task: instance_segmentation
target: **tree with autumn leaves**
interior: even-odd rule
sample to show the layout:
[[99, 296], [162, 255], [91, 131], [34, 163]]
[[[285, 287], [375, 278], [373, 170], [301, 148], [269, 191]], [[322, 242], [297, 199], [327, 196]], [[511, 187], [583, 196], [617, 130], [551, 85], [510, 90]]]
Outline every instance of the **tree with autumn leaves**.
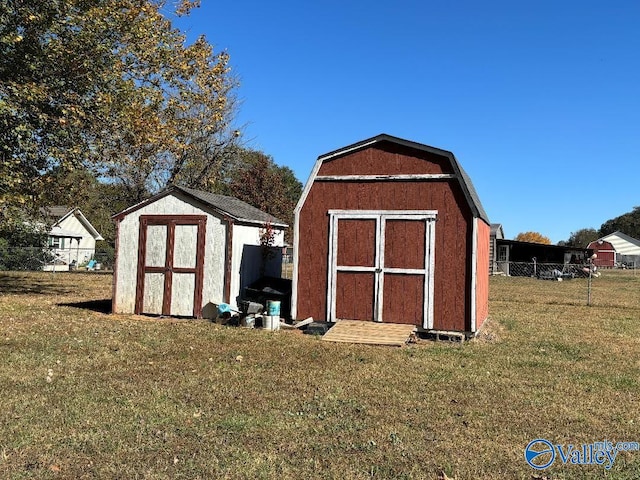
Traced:
[[[121, 185], [127, 190], [130, 201], [139, 200], [171, 183], [212, 190], [220, 180], [220, 174], [241, 134], [232, 123], [237, 107], [234, 93], [237, 82], [231, 70], [227, 51], [216, 52], [203, 36], [188, 46], [183, 35], [166, 16], [172, 6], [164, 0], [48, 0], [44, 3], [25, 0], [0, 0], [0, 216], [8, 219], [17, 211], [36, 211], [54, 191], [65, 187], [57, 181], [61, 176], [84, 170], [106, 182]], [[190, 0], [181, 0], [170, 15], [185, 15], [198, 2]]]
[[515, 238], [516, 241], [535, 243], [549, 245], [552, 243], [549, 238], [537, 232], [530, 231], [526, 232], [522, 232], [518, 234]]
[[220, 192], [240, 199], [287, 223], [290, 227], [285, 232], [285, 238], [288, 242], [292, 242], [292, 230], [294, 219], [294, 209], [301, 194], [303, 186], [289, 167], [276, 165], [271, 157], [262, 152], [243, 148], [236, 148], [227, 173], [221, 185]]
[[44, 3], [25, 0], [0, 0], [0, 223], [20, 225], [26, 215], [36, 216], [41, 206], [57, 204], [80, 207], [97, 225], [110, 242], [115, 234], [110, 215], [173, 184], [236, 196], [282, 220], [293, 223], [293, 209], [303, 187], [289, 168], [277, 166], [270, 156], [241, 146], [242, 134], [233, 123], [238, 108], [235, 93], [238, 83], [231, 69], [229, 53], [216, 50], [203, 36], [187, 46], [184, 34], [173, 26], [170, 17], [189, 14], [199, 0], [120, 0], [48, 0]]

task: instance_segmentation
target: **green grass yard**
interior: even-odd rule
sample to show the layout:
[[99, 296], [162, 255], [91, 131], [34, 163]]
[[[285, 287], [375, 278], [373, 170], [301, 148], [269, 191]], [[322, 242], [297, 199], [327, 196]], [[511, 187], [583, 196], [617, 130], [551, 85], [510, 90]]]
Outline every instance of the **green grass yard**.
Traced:
[[163, 320], [101, 313], [110, 297], [112, 277], [105, 274], [0, 273], [0, 479], [43, 478], [202, 479], [225, 478], [301, 479], [438, 478], [439, 472], [458, 479], [606, 478], [640, 479], [640, 452], [620, 453], [610, 471], [597, 466], [565, 465], [559, 460], [542, 473], [533, 469], [523, 460], [526, 443], [538, 437], [562, 444], [580, 444], [603, 440], [640, 441], [640, 273], [606, 272], [593, 282], [592, 307], [586, 307], [586, 279], [550, 283], [527, 278], [491, 278], [490, 322], [479, 339], [463, 344], [425, 342], [401, 348], [333, 344], [295, 332], [268, 332], [221, 327], [205, 321]]

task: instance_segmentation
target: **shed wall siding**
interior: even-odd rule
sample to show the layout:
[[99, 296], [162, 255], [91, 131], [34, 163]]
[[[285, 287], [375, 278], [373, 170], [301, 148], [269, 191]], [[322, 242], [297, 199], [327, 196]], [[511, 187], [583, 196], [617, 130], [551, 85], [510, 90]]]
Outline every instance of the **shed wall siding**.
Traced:
[[489, 275], [490, 237], [490, 226], [478, 219], [477, 224], [477, 247], [476, 260], [477, 264], [476, 269], [476, 288], [475, 290], [476, 296], [475, 300], [476, 304], [476, 317], [475, 330], [478, 331], [488, 316]]
[[[470, 263], [467, 259], [470, 253], [471, 225], [472, 216], [461, 188], [456, 179], [438, 181], [358, 182], [323, 181], [314, 183], [300, 212], [298, 230], [299, 238], [297, 300], [297, 317], [323, 319], [327, 318], [326, 294], [327, 290], [328, 223], [327, 209], [361, 210], [438, 210], [435, 232], [434, 329], [466, 331], [469, 327], [465, 324], [470, 312]], [[373, 148], [370, 153], [366, 150], [324, 164], [320, 169], [321, 175], [433, 173], [447, 172], [445, 166], [420, 160], [421, 170], [415, 171], [417, 166], [411, 167], [409, 173], [401, 161], [391, 170], [387, 169], [391, 154]], [[363, 158], [371, 164], [364, 169], [360, 168]], [[338, 161], [344, 166], [344, 170], [334, 167]]]
[[115, 300], [114, 312], [119, 313], [133, 313], [135, 308], [137, 264], [138, 260], [139, 218], [142, 215], [207, 215], [203, 284], [203, 305], [212, 300], [222, 299], [224, 284], [224, 271], [226, 224], [219, 218], [209, 212], [204, 211], [186, 196], [168, 195], [129, 214], [120, 221], [118, 233], [118, 248], [116, 264], [117, 272], [117, 281], [114, 288]]
[[361, 150], [345, 156], [324, 162], [317, 175], [382, 175], [405, 174], [431, 174], [454, 173], [448, 160], [444, 157], [395, 145], [386, 147], [382, 145], [376, 145], [375, 147]]

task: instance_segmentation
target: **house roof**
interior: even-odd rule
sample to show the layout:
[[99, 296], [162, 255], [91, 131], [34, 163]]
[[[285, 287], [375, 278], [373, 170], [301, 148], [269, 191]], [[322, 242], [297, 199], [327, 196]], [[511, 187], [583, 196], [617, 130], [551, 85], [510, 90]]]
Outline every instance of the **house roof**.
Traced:
[[591, 248], [587, 247], [580, 247], [564, 245], [545, 244], [533, 242], [527, 242], [515, 240], [505, 239], [497, 239], [497, 243], [501, 245], [521, 246], [524, 247], [528, 246], [535, 247], [539, 247], [543, 249], [562, 251], [569, 252], [582, 252], [592, 250]]
[[60, 228], [60, 225], [65, 219], [71, 216], [75, 216], [78, 220], [95, 240], [104, 240], [100, 233], [98, 232], [84, 215], [77, 207], [70, 208], [65, 206], [49, 206], [40, 208], [41, 213], [52, 221], [52, 228], [48, 235], [66, 237], [81, 238], [83, 235], [78, 232], [74, 232]]
[[407, 147], [412, 149], [426, 152], [448, 158], [474, 216], [482, 219], [488, 224], [490, 224], [489, 218], [481, 203], [478, 195], [469, 176], [461, 166], [452, 152], [433, 147], [386, 134], [382, 134], [347, 146], [319, 156], [296, 209], [299, 210], [302, 206], [314, 179], [322, 163], [335, 157], [341, 156], [351, 152], [367, 148], [379, 143], [387, 142]]
[[599, 239], [591, 243], [595, 243], [600, 240], [608, 242], [614, 247], [616, 253], [624, 255], [640, 255], [640, 240], [634, 238], [619, 231], [617, 231]]
[[190, 197], [224, 215], [228, 215], [237, 221], [261, 225], [270, 221], [272, 225], [280, 227], [288, 227], [286, 223], [259, 209], [250, 205], [247, 203], [234, 197], [202, 191], [181, 186], [174, 185], [142, 202], [131, 207], [113, 216], [114, 219], [119, 219], [140, 208], [168, 195], [179, 192]]
[[504, 238], [504, 232], [502, 224], [498, 223], [491, 223], [490, 226], [490, 234], [493, 235], [498, 236], [499, 233], [499, 238]]
[[73, 208], [67, 206], [53, 205], [55, 206], [40, 207], [40, 211], [44, 216], [54, 220], [57, 220], [66, 215]]

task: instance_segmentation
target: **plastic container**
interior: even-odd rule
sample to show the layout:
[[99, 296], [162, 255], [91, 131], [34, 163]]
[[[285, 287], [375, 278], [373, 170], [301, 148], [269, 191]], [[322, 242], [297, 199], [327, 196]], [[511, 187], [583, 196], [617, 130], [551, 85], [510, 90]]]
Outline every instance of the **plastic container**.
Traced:
[[271, 316], [275, 316], [279, 317], [280, 315], [280, 311], [281, 303], [280, 301], [272, 300], [268, 300], [267, 303], [267, 315]]
[[243, 320], [243, 326], [247, 327], [248, 328], [254, 328], [255, 324], [255, 317], [253, 316], [246, 316]]

